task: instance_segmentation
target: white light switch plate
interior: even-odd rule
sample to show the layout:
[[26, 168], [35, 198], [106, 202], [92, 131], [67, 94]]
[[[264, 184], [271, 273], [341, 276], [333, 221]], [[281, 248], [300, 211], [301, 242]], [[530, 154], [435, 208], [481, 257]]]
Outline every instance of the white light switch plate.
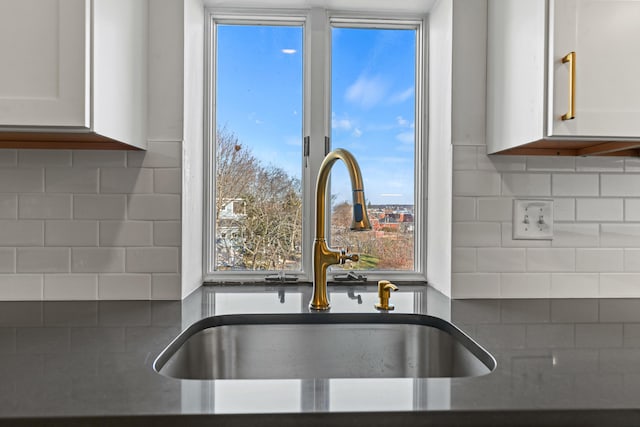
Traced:
[[514, 200], [513, 211], [513, 240], [553, 240], [553, 200]]

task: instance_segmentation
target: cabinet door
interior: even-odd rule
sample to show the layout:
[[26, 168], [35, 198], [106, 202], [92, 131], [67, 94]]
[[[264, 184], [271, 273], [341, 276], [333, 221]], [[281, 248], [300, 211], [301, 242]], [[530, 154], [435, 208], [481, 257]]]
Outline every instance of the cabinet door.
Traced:
[[57, 126], [88, 127], [90, 122], [89, 107], [89, 76], [88, 19], [90, 10], [86, 0], [0, 0], [0, 109], [0, 126], [30, 127], [35, 126]]
[[[548, 122], [551, 126], [550, 135], [557, 136], [608, 137], [640, 137], [640, 1], [588, 0], [558, 0], [551, 2], [550, 13], [551, 36], [549, 41], [550, 49], [549, 63], [551, 76], [549, 88], [552, 105], [549, 112]], [[562, 58], [570, 52], [575, 52], [575, 119], [562, 121], [561, 116], [569, 111], [570, 94], [570, 62], [563, 63]]]

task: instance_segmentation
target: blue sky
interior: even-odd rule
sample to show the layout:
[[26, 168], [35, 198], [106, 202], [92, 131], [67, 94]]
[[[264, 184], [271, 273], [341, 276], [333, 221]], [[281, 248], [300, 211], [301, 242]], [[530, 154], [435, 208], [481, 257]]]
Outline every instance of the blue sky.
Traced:
[[[367, 200], [375, 204], [413, 204], [413, 159], [415, 88], [415, 32], [408, 30], [384, 30], [333, 28], [332, 33], [332, 103], [331, 108], [332, 148], [348, 148], [356, 157], [362, 170]], [[303, 27], [220, 25], [218, 29], [217, 123], [236, 133], [243, 144], [251, 147], [255, 156], [265, 163], [280, 166], [293, 176], [301, 177], [303, 128], [302, 105]], [[339, 161], [332, 171], [333, 192], [339, 201], [350, 200], [349, 184], [345, 169]]]

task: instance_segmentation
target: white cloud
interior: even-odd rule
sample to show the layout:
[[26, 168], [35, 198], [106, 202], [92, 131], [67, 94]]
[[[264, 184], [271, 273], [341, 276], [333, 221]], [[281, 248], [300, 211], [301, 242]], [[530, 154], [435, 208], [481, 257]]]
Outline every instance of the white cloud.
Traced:
[[359, 128], [355, 128], [352, 134], [352, 136], [357, 138], [361, 137], [363, 133]]
[[282, 53], [290, 55], [294, 54], [298, 51], [296, 49], [292, 49], [286, 48], [281, 50]]
[[401, 142], [405, 144], [413, 144], [414, 142], [414, 132], [410, 131], [412, 132], [403, 132], [396, 135], [396, 139]]
[[405, 119], [401, 116], [397, 116], [396, 121], [398, 125], [402, 127], [406, 127], [409, 123], [408, 120]]
[[414, 93], [414, 89], [415, 88], [411, 87], [403, 91], [392, 94], [389, 101], [394, 104], [403, 102], [410, 98]]
[[388, 83], [385, 80], [378, 76], [368, 77], [361, 75], [347, 90], [345, 94], [346, 100], [359, 106], [365, 109], [371, 108], [377, 105], [384, 99], [387, 92]]
[[352, 130], [353, 126], [352, 122], [347, 118], [338, 118], [335, 113], [332, 113], [332, 119], [331, 123], [332, 129], [335, 129], [347, 131]]

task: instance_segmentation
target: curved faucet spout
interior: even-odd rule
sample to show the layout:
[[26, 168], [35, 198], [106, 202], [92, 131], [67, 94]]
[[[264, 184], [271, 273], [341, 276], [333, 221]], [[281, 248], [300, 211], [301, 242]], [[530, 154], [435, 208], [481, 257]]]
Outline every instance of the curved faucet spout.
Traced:
[[359, 166], [353, 155], [349, 151], [342, 149], [337, 149], [327, 154], [320, 167], [316, 188], [316, 235], [313, 252], [313, 270], [314, 277], [312, 298], [309, 307], [314, 310], [328, 310], [330, 306], [327, 295], [326, 270], [331, 265], [344, 263], [348, 258], [357, 261], [357, 255], [349, 255], [329, 248], [325, 238], [326, 209], [325, 204], [328, 179], [331, 168], [337, 160], [341, 160], [345, 163], [350, 177], [353, 195], [353, 216], [351, 229], [357, 231], [370, 230], [371, 226], [368, 217], [365, 203], [363, 182]]

